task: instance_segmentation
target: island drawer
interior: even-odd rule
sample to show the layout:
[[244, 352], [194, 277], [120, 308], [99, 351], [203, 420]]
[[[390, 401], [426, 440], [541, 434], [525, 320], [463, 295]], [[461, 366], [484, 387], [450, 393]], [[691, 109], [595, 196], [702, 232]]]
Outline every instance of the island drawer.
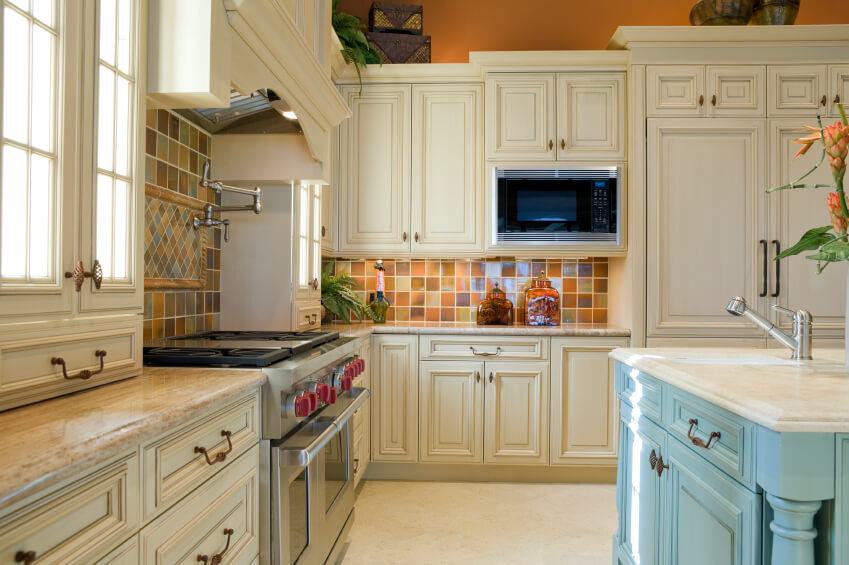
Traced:
[[[189, 490], [204, 482], [226, 465], [259, 441], [260, 423], [259, 394], [255, 393], [250, 396], [241, 398], [208, 417], [177, 429], [143, 446], [142, 451], [143, 486], [143, 518], [147, 521], [178, 500]], [[207, 450], [206, 454], [196, 451], [197, 447]]]
[[657, 422], [661, 422], [662, 388], [660, 381], [649, 375], [620, 362], [616, 362], [615, 387], [621, 401], [633, 407], [638, 407], [642, 414]]
[[[755, 425], [740, 417], [690, 394], [673, 387], [667, 387], [668, 399], [663, 417], [663, 421], [671, 436], [675, 437], [693, 451], [750, 488], [754, 490]], [[712, 433], [717, 435], [711, 439]]]
[[422, 335], [420, 345], [420, 360], [485, 360], [489, 361], [500, 360], [549, 360], [550, 337], [544, 336], [481, 336], [459, 335]]

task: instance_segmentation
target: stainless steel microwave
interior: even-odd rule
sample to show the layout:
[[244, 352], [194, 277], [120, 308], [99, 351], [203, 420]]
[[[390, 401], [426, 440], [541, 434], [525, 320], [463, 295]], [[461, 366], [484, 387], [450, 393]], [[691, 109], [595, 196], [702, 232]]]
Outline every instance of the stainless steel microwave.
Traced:
[[618, 245], [620, 241], [620, 188], [621, 168], [614, 166], [588, 166], [564, 168], [494, 168], [493, 242], [497, 246], [531, 246], [538, 245], [555, 246]]

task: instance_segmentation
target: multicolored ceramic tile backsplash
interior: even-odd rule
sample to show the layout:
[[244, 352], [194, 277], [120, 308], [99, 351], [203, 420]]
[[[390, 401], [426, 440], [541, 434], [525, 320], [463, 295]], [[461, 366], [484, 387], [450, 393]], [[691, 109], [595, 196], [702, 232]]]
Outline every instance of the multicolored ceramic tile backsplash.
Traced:
[[220, 307], [220, 264], [221, 232], [211, 229], [205, 234], [184, 229], [163, 229], [162, 221], [181, 221], [208, 203], [216, 204], [217, 194], [199, 185], [203, 164], [210, 156], [212, 140], [210, 135], [174, 113], [163, 110], [148, 110], [146, 117], [145, 177], [148, 220], [145, 230], [145, 250], [146, 278], [144, 324], [144, 340], [218, 328]]
[[[483, 260], [414, 260], [394, 261], [384, 260], [386, 295], [392, 305], [387, 314], [387, 320], [404, 321], [429, 321], [474, 322], [478, 305], [488, 291], [498, 283], [514, 306], [514, 322], [524, 324], [524, 291], [533, 279], [543, 270], [561, 295], [561, 323], [608, 323], [608, 259], [603, 257], [577, 260], [496, 258]], [[376, 290], [374, 260], [354, 260], [336, 259], [333, 272], [349, 272], [357, 284], [355, 291], [367, 304], [369, 294]], [[334, 261], [326, 260], [323, 265]]]

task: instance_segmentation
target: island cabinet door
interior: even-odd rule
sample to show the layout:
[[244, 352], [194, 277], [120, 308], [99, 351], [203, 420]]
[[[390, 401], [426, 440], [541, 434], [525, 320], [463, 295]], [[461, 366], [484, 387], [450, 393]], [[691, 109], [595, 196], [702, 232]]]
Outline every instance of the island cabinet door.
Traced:
[[666, 432], [623, 402], [621, 406], [620, 437], [620, 453], [617, 483], [617, 503], [619, 514], [617, 554], [620, 564], [662, 564], [661, 538], [664, 526], [665, 491], [663, 487], [665, 477], [659, 477], [651, 465], [652, 453], [665, 459]]
[[371, 445], [373, 461], [394, 461], [417, 462], [418, 455], [418, 335], [382, 335], [372, 337], [372, 356], [373, 370], [371, 378], [372, 441]]
[[420, 433], [420, 461], [478, 463], [483, 463], [483, 385], [484, 362], [464, 362], [422, 361], [419, 366], [420, 376]]
[[485, 462], [511, 464], [547, 464], [549, 453], [549, 362], [487, 362], [485, 366]]
[[761, 496], [750, 491], [697, 455], [677, 440], [670, 438], [668, 442], [668, 458], [663, 458], [670, 468], [664, 472], [663, 480], [668, 481], [668, 519], [665, 531], [668, 536], [662, 546], [671, 552], [666, 562], [670, 565], [749, 565], [761, 562]]

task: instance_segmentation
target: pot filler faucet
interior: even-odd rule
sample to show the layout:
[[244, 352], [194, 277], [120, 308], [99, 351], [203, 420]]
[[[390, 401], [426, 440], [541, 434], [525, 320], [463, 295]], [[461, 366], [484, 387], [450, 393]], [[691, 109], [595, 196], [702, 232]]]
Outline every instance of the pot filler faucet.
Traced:
[[759, 314], [747, 307], [745, 299], [738, 296], [731, 299], [726, 307], [727, 312], [735, 316], [745, 316], [767, 332], [773, 338], [792, 350], [791, 360], [811, 360], [812, 338], [812, 316], [808, 311], [804, 310], [795, 311], [776, 305], [771, 306], [775, 310], [793, 317], [793, 337], [789, 336]]
[[259, 215], [262, 209], [261, 198], [261, 191], [259, 187], [250, 189], [228, 185], [218, 181], [214, 181], [209, 179], [210, 161], [205, 161], [203, 169], [203, 174], [200, 185], [214, 190], [217, 194], [221, 194], [222, 190], [236, 193], [249, 195], [253, 197], [253, 204], [241, 206], [215, 206], [208, 203], [204, 208], [204, 217], [193, 217], [192, 227], [196, 230], [202, 226], [209, 227], [224, 226], [224, 242], [229, 241], [229, 219], [214, 219], [213, 214], [217, 212], [228, 211], [252, 211]]

